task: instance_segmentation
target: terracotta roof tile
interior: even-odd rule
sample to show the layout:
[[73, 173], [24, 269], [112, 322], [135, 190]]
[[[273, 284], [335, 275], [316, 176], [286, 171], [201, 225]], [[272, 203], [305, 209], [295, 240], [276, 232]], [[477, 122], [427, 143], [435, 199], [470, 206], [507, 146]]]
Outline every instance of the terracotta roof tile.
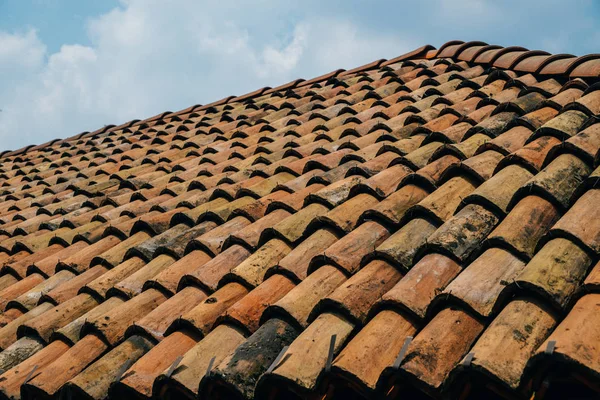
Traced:
[[154, 309], [166, 300], [166, 297], [161, 293], [155, 290], [148, 290], [123, 303], [120, 307], [114, 308], [94, 319], [87, 320], [82, 329], [82, 334], [93, 332], [101, 336], [107, 342], [112, 345], [119, 343], [124, 337], [126, 329], [132, 324]]
[[159, 343], [148, 352], [136, 361], [109, 390], [110, 396], [121, 397], [143, 397], [150, 398], [152, 394], [152, 388], [154, 381], [161, 372], [169, 368], [175, 361], [179, 357], [195, 345], [199, 338], [192, 333], [186, 333], [176, 332], [166, 340]]
[[257, 384], [256, 396], [264, 396], [274, 392], [285, 397], [290, 392], [301, 397], [308, 395], [316, 386], [318, 378], [325, 367], [330, 350], [331, 336], [335, 335], [336, 339], [333, 351], [334, 356], [338, 354], [348, 339], [353, 329], [353, 325], [344, 319], [332, 313], [323, 313], [313, 322], [291, 343], [287, 352], [288, 356], [284, 362], [279, 363], [272, 372], [264, 374]]
[[525, 259], [529, 259], [534, 253], [538, 242], [542, 237], [558, 219], [560, 215], [558, 208], [548, 201], [535, 195], [530, 195], [519, 201], [509, 213], [499, 226], [492, 232], [488, 238], [488, 242], [503, 246], [509, 249], [519, 256]]
[[147, 340], [139, 336], [134, 336], [127, 339], [120, 345], [114, 348], [90, 365], [83, 371], [66, 383], [63, 387], [64, 393], [73, 396], [85, 396], [96, 399], [105, 398], [108, 396], [111, 385], [124, 371], [127, 368], [153, 347], [152, 344]]
[[[536, 354], [530, 364], [539, 365], [539, 361], [556, 366], [562, 364], [568, 368], [564, 379], [578, 382], [582, 379], [598, 377], [599, 369], [596, 356], [597, 352], [597, 332], [593, 327], [596, 322], [598, 302], [598, 294], [593, 293], [582, 297], [573, 307], [567, 316], [537, 349]], [[593, 388], [583, 383], [583, 391], [593, 396]], [[547, 354], [546, 350], [550, 341], [555, 343], [553, 352]], [[556, 381], [553, 376], [548, 382]]]
[[213, 364], [217, 365], [222, 362], [224, 357], [232, 352], [238, 346], [244, 342], [244, 337], [235, 329], [225, 325], [220, 325], [214, 329], [211, 333], [200, 341], [185, 354], [179, 364], [181, 367], [176, 369], [170, 377], [164, 372], [156, 378], [152, 392], [162, 395], [171, 395], [178, 396], [185, 395], [192, 398], [198, 393], [199, 384], [206, 372], [212, 358], [215, 357]]
[[334, 390], [339, 390], [343, 387], [349, 387], [361, 394], [368, 396], [375, 395], [379, 378], [384, 369], [392, 366], [405, 341], [405, 337], [415, 335], [417, 328], [414, 323], [394, 311], [387, 310], [379, 313], [348, 343], [335, 359], [331, 368], [333, 385]]
[[238, 283], [232, 282], [220, 288], [199, 304], [187, 312], [171, 325], [167, 332], [177, 330], [183, 328], [190, 329], [203, 336], [210, 332], [217, 318], [229, 308], [248, 293], [248, 289]]
[[[267, 396], [397, 398], [427, 396], [475, 398], [493, 394], [506, 398], [540, 398], [548, 385], [558, 392], [597, 396], [598, 366], [593, 364], [593, 307], [599, 286], [597, 208], [599, 125], [598, 54], [579, 57], [476, 42], [450, 41], [437, 50], [427, 45], [399, 57], [251, 93], [90, 132], [0, 155], [0, 364], [0, 390], [9, 397], [174, 398], [259, 398]], [[330, 361], [331, 336], [336, 334]], [[24, 382], [35, 364], [38, 370]]]
[[360, 268], [365, 256], [374, 250], [389, 237], [389, 233], [386, 228], [373, 221], [368, 221], [361, 225], [350, 233], [333, 244], [324, 251], [322, 256], [318, 256], [313, 259], [309, 268], [309, 273], [321, 265], [326, 264], [335, 266], [349, 275], [353, 274]]
[[85, 335], [81, 335], [81, 330], [83, 326], [88, 320], [94, 319], [117, 307], [121, 306], [124, 302], [124, 300], [117, 297], [112, 297], [94, 307], [82, 315], [58, 329], [51, 336], [51, 340], [61, 340], [67, 343], [74, 344], [78, 342]]
[[258, 380], [269, 367], [284, 347], [290, 344], [298, 335], [298, 331], [284, 321], [274, 318], [268, 321], [263, 325], [252, 335], [219, 363], [210, 375], [204, 378], [200, 385], [201, 391], [210, 395], [225, 396], [238, 395], [236, 396], [252, 397]]
[[524, 374], [527, 363], [537, 348], [557, 324], [557, 316], [541, 303], [525, 298], [515, 300], [508, 304], [483, 333], [471, 350], [476, 355], [469, 367], [464, 368], [464, 373], [474, 375], [471, 379], [476, 379], [477, 386], [471, 389], [473, 395], [477, 394], [481, 395], [487, 391], [505, 393], [522, 393], [526, 395], [531, 394], [531, 389], [526, 387], [528, 378]]
[[[443, 293], [438, 296], [436, 300], [442, 302], [452, 299], [464, 304], [483, 316], [489, 316], [501, 306], [501, 302], [509, 293], [507, 286], [524, 268], [525, 264], [511, 253], [502, 249], [494, 248], [486, 251], [474, 261], [454, 280], [444, 289]], [[477, 291], [472, 289], [477, 286]]]
[[[409, 347], [405, 358], [400, 368], [400, 376], [405, 376], [409, 387], [401, 389], [410, 393], [410, 385], [434, 396], [450, 383], [446, 380], [454, 368], [463, 358], [484, 328], [483, 324], [464, 311], [450, 308], [446, 308], [438, 313], [415, 337]], [[394, 382], [399, 374], [389, 367], [384, 373], [390, 375], [388, 386], [394, 386], [400, 382]], [[436, 364], [436, 368], [431, 368], [432, 363]]]
[[[121, 276], [120, 272], [114, 277], [121, 278], [118, 282], [114, 283], [111, 288], [107, 290], [106, 295], [110, 297], [116, 295], [126, 298], [132, 298], [141, 292], [146, 281], [153, 278], [166, 269], [176, 261], [168, 255], [161, 255], [126, 276]], [[117, 269], [122, 265], [126, 265], [124, 269], [128, 272], [135, 267], [124, 262], [112, 270], [113, 271]]]
[[95, 359], [103, 354], [107, 346], [102, 340], [94, 335], [88, 335], [54, 360], [45, 368], [22, 386], [21, 392], [23, 397], [28, 396], [36, 397], [39, 396], [55, 396], [66, 382], [73, 378]]
[[8, 398], [20, 398], [21, 387], [34, 369], [39, 370], [38, 374], [42, 372], [57, 358], [62, 356], [70, 347], [66, 344], [59, 341], [55, 341], [50, 344], [33, 355], [26, 360], [10, 369], [2, 374], [3, 380], [0, 386], [0, 392]]
[[[598, 190], [590, 190], [577, 200], [573, 206], [556, 224], [552, 229], [553, 236], [558, 235], [565, 237], [573, 241], [584, 249], [588, 249], [597, 255], [600, 250], [600, 227], [598, 226], [596, 218], [590, 218], [591, 214], [590, 211], [594, 204], [597, 204], [597, 200], [600, 193]], [[586, 221], [585, 225], [580, 222]]]

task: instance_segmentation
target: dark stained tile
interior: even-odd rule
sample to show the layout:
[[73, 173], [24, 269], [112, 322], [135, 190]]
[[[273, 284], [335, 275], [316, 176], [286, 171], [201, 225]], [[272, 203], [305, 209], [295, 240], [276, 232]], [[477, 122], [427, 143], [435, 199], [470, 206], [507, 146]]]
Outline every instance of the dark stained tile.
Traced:
[[560, 308], [566, 307], [571, 297], [580, 285], [591, 264], [591, 259], [586, 252], [567, 239], [557, 238], [546, 243], [532, 259], [518, 277], [515, 282], [518, 288], [526, 288], [538, 293], [552, 304]]
[[266, 322], [252, 335], [236, 348], [234, 352], [228, 355], [216, 366], [211, 375], [203, 379], [199, 390], [209, 398], [231, 398], [235, 396], [246, 398], [252, 398], [254, 394], [256, 383], [273, 362], [284, 346], [288, 346], [295, 340], [299, 333], [296, 329], [282, 320], [274, 318]]
[[524, 396], [531, 396], [531, 389], [527, 387], [528, 382], [524, 372], [530, 358], [541, 344], [554, 328], [557, 322], [557, 316], [549, 309], [541, 303], [525, 298], [514, 300], [508, 304], [483, 333], [471, 350], [475, 355], [471, 364], [466, 370], [470, 373], [481, 374], [471, 380], [482, 386], [472, 391], [479, 393], [489, 390], [486, 385], [491, 386], [491, 392], [504, 392], [511, 396], [513, 390]]

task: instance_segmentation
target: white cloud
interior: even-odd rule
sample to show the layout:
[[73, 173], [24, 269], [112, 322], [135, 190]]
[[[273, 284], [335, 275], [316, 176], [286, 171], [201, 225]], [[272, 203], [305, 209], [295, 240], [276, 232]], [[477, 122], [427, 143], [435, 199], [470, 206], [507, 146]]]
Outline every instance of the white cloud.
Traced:
[[[291, 70], [297, 65], [305, 50], [308, 35], [311, 27], [306, 23], [302, 23], [295, 27], [292, 41], [284, 48], [280, 50], [269, 45], [263, 51], [262, 56], [265, 64], [271, 67], [271, 69], [276, 73], [280, 73]], [[270, 71], [266, 71], [258, 73], [264, 77], [268, 76]]]
[[[17, 148], [30, 143], [40, 143], [58, 137], [67, 137], [85, 130], [93, 130], [110, 123], [118, 124], [134, 118], [144, 118], [165, 110], [178, 110], [196, 103], [207, 103], [231, 94], [242, 94], [263, 86], [275, 86], [299, 77], [309, 78], [342, 67], [350, 68], [384, 56], [391, 57], [418, 46], [386, 35], [365, 31], [343, 18], [325, 18], [304, 16], [293, 23], [273, 23], [274, 16], [285, 14], [287, 5], [265, 0], [266, 13], [258, 10], [256, 5], [241, 3], [233, 7], [227, 2], [209, 5], [192, 0], [179, 0], [171, 2], [168, 7], [158, 0], [127, 0], [122, 6], [92, 20], [87, 24], [91, 46], [73, 44], [63, 45], [57, 53], [49, 54], [33, 29], [20, 35], [0, 32], [0, 70], [12, 69], [11, 75], [21, 75], [20, 83], [0, 94], [0, 149]], [[272, 26], [278, 26], [277, 31], [269, 31]]]
[[38, 38], [35, 29], [30, 29], [22, 34], [11, 34], [0, 31], [0, 71], [5, 71], [11, 68], [24, 68], [29, 70], [38, 68], [42, 64], [46, 50], [44, 44]]

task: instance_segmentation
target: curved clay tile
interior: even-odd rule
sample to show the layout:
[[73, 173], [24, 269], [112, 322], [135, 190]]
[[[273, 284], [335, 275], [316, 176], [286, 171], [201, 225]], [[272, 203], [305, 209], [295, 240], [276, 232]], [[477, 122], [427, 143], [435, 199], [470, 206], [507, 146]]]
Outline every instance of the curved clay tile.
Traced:
[[308, 319], [315, 306], [324, 298], [346, 281], [346, 277], [339, 269], [329, 265], [326, 265], [315, 271], [278, 301], [266, 309], [261, 318], [263, 322], [274, 317], [278, 318], [282, 318], [298, 327], [305, 328], [309, 324]]
[[415, 256], [420, 247], [426, 244], [428, 237], [436, 230], [436, 226], [427, 220], [420, 218], [416, 218], [409, 221], [406, 225], [391, 236], [365, 258], [365, 262], [371, 259], [383, 259], [394, 265], [402, 271], [406, 271], [413, 265]]
[[444, 53], [445, 50], [450, 47], [451, 49], [447, 52], [453, 54], [454, 52], [452, 49], [457, 49], [465, 42], [458, 40], [453, 40], [443, 44], [437, 51], [435, 54], [435, 58], [441, 58], [440, 54]]
[[395, 284], [403, 276], [395, 267], [384, 261], [376, 260], [369, 263], [354, 275], [344, 282], [330, 294], [320, 301], [311, 313], [309, 320], [315, 320], [316, 316], [324, 312], [333, 312], [343, 316], [349, 321], [355, 324], [360, 325], [364, 324], [372, 305]]
[[509, 203], [518, 189], [528, 181], [533, 176], [528, 170], [517, 165], [510, 165], [494, 174], [495, 175], [481, 185], [462, 201], [465, 204], [479, 204], [491, 211], [501, 215], [506, 215]]
[[526, 72], [533, 73], [537, 72], [539, 68], [549, 62], [548, 60], [554, 56], [547, 54], [541, 55], [536, 55], [525, 58], [521, 60], [514, 64], [513, 70], [520, 72]]
[[499, 220], [493, 213], [478, 205], [473, 204], [466, 206], [434, 232], [427, 240], [427, 244], [423, 248], [423, 252], [444, 254], [461, 263], [467, 262], [470, 258], [473, 252], [477, 250], [490, 232], [494, 229]]
[[114, 308], [94, 319], [86, 321], [82, 328], [82, 332], [94, 332], [101, 337], [108, 343], [114, 345], [122, 341], [125, 337], [125, 332], [130, 325], [135, 322], [167, 300], [166, 296], [155, 290], [147, 290], [122, 304], [120, 307]]
[[[599, 348], [597, 344], [600, 339], [599, 331], [597, 327], [598, 321], [598, 306], [600, 299], [600, 294], [592, 293], [580, 298], [569, 313], [546, 340], [539, 346], [534, 357], [530, 360], [529, 365], [534, 368], [543, 365], [547, 367], [566, 366], [562, 370], [561, 380], [566, 381], [570, 378], [576, 382], [582, 380], [595, 383], [600, 375]], [[555, 379], [551, 374], [547, 379], [548, 383], [552, 384]], [[596, 396], [591, 388], [587, 391], [590, 397]], [[585, 393], [586, 384], [580, 389]], [[550, 341], [554, 344], [549, 347]]]
[[269, 320], [218, 364], [214, 368], [213, 372], [205, 377], [201, 382], [200, 389], [206, 396], [221, 395], [225, 398], [254, 398], [256, 383], [272, 364], [285, 346], [289, 346], [302, 333], [284, 321], [274, 318]]
[[470, 389], [473, 394], [486, 397], [486, 393], [492, 397], [498, 393], [505, 393], [510, 396], [514, 393], [528, 397], [532, 394], [526, 370], [528, 361], [555, 326], [559, 317], [543, 303], [530, 298], [518, 298], [507, 305], [482, 334], [471, 350], [475, 355], [472, 362], [469, 366], [456, 367], [471, 375], [470, 380], [474, 384]]
[[539, 241], [559, 218], [559, 214], [557, 209], [552, 203], [538, 196], [530, 195], [519, 201], [497, 228], [492, 232], [488, 238], [488, 244], [491, 246], [498, 246], [508, 249], [518, 256], [524, 259], [529, 259], [535, 253], [535, 249]]
[[[146, 339], [140, 336], [133, 336], [127, 339], [91, 364], [81, 373], [66, 383], [63, 387], [63, 391], [65, 395], [74, 397], [101, 398], [107, 398], [109, 394], [109, 390], [113, 383], [136, 361], [146, 353], [153, 347], [153, 343]], [[52, 343], [60, 342], [59, 340]]]
[[152, 395], [153, 383], [160, 373], [168, 369], [180, 357], [193, 347], [201, 339], [192, 332], [177, 332], [160, 342], [134, 363], [110, 389], [110, 396], [118, 398], [143, 397], [150, 398]]
[[565, 110], [570, 109], [576, 109], [584, 112], [590, 116], [590, 117], [594, 117], [594, 123], [596, 119], [594, 115], [600, 114], [600, 91], [596, 90], [590, 92], [586, 91], [583, 96], [565, 107]]
[[[219, 365], [227, 355], [232, 353], [236, 348], [244, 342], [245, 338], [240, 331], [233, 327], [225, 325], [219, 325], [205, 337], [184, 354], [175, 370], [163, 369], [156, 379], [152, 388], [153, 392], [159, 396], [173, 396], [173, 398], [187, 398], [192, 399], [197, 397], [200, 381], [204, 377], [213, 357], [212, 365]], [[146, 359], [151, 361], [160, 356], [160, 351], [153, 350], [147, 353]], [[182, 332], [177, 332], [173, 340], [177, 340], [177, 347], [181, 346], [188, 340], [181, 340]], [[164, 342], [168, 345], [169, 337]]]
[[333, 362], [331, 370], [333, 381], [327, 388], [335, 394], [339, 390], [343, 393], [347, 390], [366, 396], [367, 398], [374, 397], [380, 375], [384, 369], [392, 366], [407, 337], [415, 334], [417, 328], [413, 321], [393, 311], [385, 310], [376, 315], [348, 344], [340, 353]]
[[556, 117], [558, 115], [558, 111], [552, 107], [546, 106], [538, 109], [527, 114], [517, 119], [515, 122], [519, 126], [525, 126], [533, 131], [534, 131], [541, 127], [542, 125]]
[[449, 284], [461, 271], [461, 266], [451, 259], [443, 255], [435, 253], [431, 253], [426, 255], [418, 261], [396, 285], [383, 296], [376, 306], [376, 309], [391, 309], [408, 313], [416, 319], [424, 319], [431, 303], [435, 296]]
[[528, 51], [522, 52], [516, 51], [504, 54], [496, 60], [493, 64], [494, 67], [501, 68], [509, 69], [513, 70], [515, 66], [522, 61], [527, 59], [531, 57], [543, 55], [549, 55], [549, 53], [542, 51], [535, 50], [533, 51]]
[[594, 165], [594, 159], [600, 146], [600, 124], [594, 124], [575, 135], [559, 146], [555, 147], [548, 156], [548, 159], [553, 159], [562, 153], [574, 154], [589, 165]]
[[252, 98], [257, 97], [264, 93], [267, 90], [271, 88], [269, 87], [264, 87], [251, 92], [250, 92], [244, 95], [238, 96], [229, 100], [228, 99], [228, 103], [239, 102], [241, 102], [252, 99]]
[[562, 154], [553, 160], [541, 171], [522, 187], [513, 198], [512, 203], [515, 204], [517, 200], [529, 194], [535, 193], [548, 200], [557, 206], [563, 211], [569, 209], [571, 198], [581, 182], [593, 171], [586, 163], [576, 156], [571, 154]]
[[[551, 235], [568, 238], [589, 251], [596, 253], [600, 253], [600, 224], [597, 218], [589, 218], [592, 213], [593, 208], [600, 198], [600, 190], [594, 189], [588, 191], [582, 196], [581, 196], [571, 208], [554, 226], [551, 231]], [[586, 220], [586, 224], [581, 222]]]
[[547, 242], [530, 261], [523, 270], [516, 278], [514, 284], [519, 292], [529, 292], [530, 295], [537, 296], [541, 299], [547, 301], [559, 310], [564, 310], [569, 304], [571, 298], [579, 288], [591, 264], [592, 259], [586, 252], [568, 239], [557, 238]]
[[579, 58], [576, 64], [572, 66], [568, 72], [570, 78], [596, 78], [600, 76], [600, 54], [591, 54]]
[[404, 217], [406, 212], [409, 208], [417, 203], [428, 195], [428, 190], [412, 184], [400, 187], [397, 191], [371, 209], [367, 210], [361, 217], [361, 222], [368, 219], [379, 221], [383, 224], [395, 226], [399, 225], [401, 221]]
[[430, 51], [435, 51], [434, 47], [430, 45], [425, 45], [421, 47], [403, 55], [393, 58], [384, 62], [379, 66], [383, 67], [400, 62], [401, 61], [413, 58], [417, 58], [419, 56], [427, 54]]
[[528, 51], [514, 51], [510, 52], [506, 52], [496, 58], [496, 59], [492, 65], [498, 68], [509, 69], [512, 64], [516, 62], [524, 55], [528, 53]]
[[545, 135], [554, 136], [562, 140], [567, 139], [576, 135], [583, 125], [588, 120], [588, 116], [583, 112], [575, 110], [569, 110], [560, 114], [543, 124], [535, 133], [534, 139]]
[[[218, 317], [239, 300], [248, 294], [249, 290], [238, 283], [232, 282], [223, 286], [193, 308], [184, 314], [179, 319], [175, 319], [165, 332], [167, 336], [178, 330], [191, 330], [204, 337], [209, 333]], [[144, 294], [153, 290], [147, 290]]]
[[[554, 54], [556, 55], [551, 55], [546, 58], [539, 64], [535, 70], [536, 71], [526, 71], [538, 74], [539, 74], [544, 67], [549, 64], [557, 60], [566, 59], [576, 57], [570, 54]], [[528, 61], [530, 60], [524, 60], [523, 63], [528, 66], [531, 65], [532, 68], [534, 66], [532, 65]]]
[[337, 76], [346, 70], [342, 69], [338, 69], [336, 70], [331, 72], [312, 79], [304, 81], [298, 84], [297, 87], [300, 88], [312, 85], [312, 84], [328, 80], [329, 79]]
[[[165, 111], [165, 112], [158, 114], [154, 116], [141, 121], [142, 123], [144, 122], [146, 123], [156, 121], [163, 120], [171, 114], [173, 113], [170, 111]], [[102, 132], [105, 132], [109, 129], [104, 128], [106, 129]]]
[[[179, 116], [189, 114], [203, 106], [200, 104], [196, 104], [191, 106], [174, 113], [174, 115]], [[140, 122], [140, 120], [139, 120], [135, 122]]]
[[507, 47], [495, 49], [491, 49], [484, 52], [479, 55], [473, 62], [480, 64], [493, 64], [498, 58], [507, 53], [529, 51], [525, 48], [516, 46]]
[[454, 368], [464, 357], [485, 327], [483, 323], [462, 310], [451, 308], [446, 308], [435, 316], [415, 337], [410, 344], [405, 358], [399, 370], [388, 369], [383, 373], [389, 376], [396, 376], [400, 379], [404, 378], [408, 388], [401, 389], [403, 393], [410, 393], [410, 387], [434, 397], [438, 397], [450, 383], [447, 379]]
[[22, 392], [24, 396], [29, 396], [33, 397], [42, 396], [52, 397], [57, 395], [64, 384], [69, 380], [73, 378], [107, 350], [107, 345], [101, 341], [101, 339], [93, 335], [88, 335], [64, 353], [26, 383], [22, 387]]
[[264, 94], [269, 94], [278, 92], [283, 91], [297, 87], [297, 85], [304, 81], [304, 79], [300, 78], [290, 82], [274, 88], [269, 89], [264, 92]]
[[319, 376], [325, 368], [329, 356], [331, 339], [334, 334], [336, 338], [333, 348], [333, 356], [337, 355], [344, 346], [354, 329], [354, 325], [338, 315], [330, 313], [326, 313], [321, 315], [312, 323], [291, 343], [287, 352], [285, 362], [281, 362], [271, 371], [264, 374], [256, 385], [256, 398], [269, 398], [272, 392], [289, 399], [290, 394], [294, 394], [300, 398], [305, 398], [315, 390]]
[[261, 316], [267, 307], [281, 299], [295, 287], [295, 284], [288, 278], [281, 274], [276, 273], [271, 276], [236, 303], [228, 309], [222, 316], [217, 319], [217, 324], [221, 324], [225, 323], [239, 328], [249, 335], [253, 333], [259, 328]]
[[383, 59], [379, 59], [379, 60], [374, 61], [358, 67], [345, 71], [341, 72], [338, 76], [340, 78], [353, 74], [370, 70], [378, 68], [383, 63], [388, 60]]
[[483, 42], [468, 42], [471, 43], [478, 43], [461, 48], [456, 54], [455, 57], [456, 59], [461, 61], [472, 62], [476, 58], [482, 53], [488, 50], [499, 48], [502, 46], [492, 45], [488, 45]]
[[568, 75], [579, 65], [589, 60], [600, 58], [600, 54], [591, 54], [586, 56], [567, 58], [565, 58], [553, 61], [548, 64], [539, 71], [539, 74], [544, 75]]
[[209, 296], [202, 290], [191, 286], [183, 289], [130, 326], [126, 331], [125, 336], [128, 337], [138, 334], [156, 342], [163, 340], [166, 331], [174, 320], [185, 314], [207, 298]]
[[542, 167], [546, 157], [553, 147], [558, 146], [562, 141], [553, 136], [543, 136], [534, 140], [533, 140], [523, 147], [518, 149], [503, 159], [498, 166], [498, 169], [503, 168], [508, 165], [514, 164], [518, 164], [526, 168], [533, 173], [538, 173]]
[[34, 369], [41, 373], [55, 360], [65, 354], [69, 349], [68, 345], [60, 341], [55, 341], [50, 344], [23, 362], [2, 374], [4, 379], [0, 384], [0, 392], [7, 398], [20, 398], [20, 393], [21, 385], [23, 385]]

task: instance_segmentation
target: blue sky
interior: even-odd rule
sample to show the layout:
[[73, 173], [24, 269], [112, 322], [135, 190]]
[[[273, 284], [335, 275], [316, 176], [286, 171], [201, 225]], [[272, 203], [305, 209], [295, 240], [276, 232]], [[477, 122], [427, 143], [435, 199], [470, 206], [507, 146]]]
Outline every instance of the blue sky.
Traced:
[[307, 0], [295, 2], [275, 0], [240, 1], [156, 0], [0, 0], [0, 145], [0, 149], [13, 149], [98, 128], [107, 124], [118, 124], [134, 118], [143, 118], [168, 110], [174, 111], [198, 103], [207, 103], [231, 94], [242, 94], [263, 86], [275, 86], [299, 77], [309, 78], [339, 68], [350, 68], [380, 58], [390, 58], [428, 43], [437, 47], [452, 39], [485, 41], [491, 44], [516, 45], [558, 53], [584, 54], [600, 52], [600, 2], [592, 0], [532, 0], [528, 1], [444, 0], [402, 1], [333, 0], [323, 1]]

